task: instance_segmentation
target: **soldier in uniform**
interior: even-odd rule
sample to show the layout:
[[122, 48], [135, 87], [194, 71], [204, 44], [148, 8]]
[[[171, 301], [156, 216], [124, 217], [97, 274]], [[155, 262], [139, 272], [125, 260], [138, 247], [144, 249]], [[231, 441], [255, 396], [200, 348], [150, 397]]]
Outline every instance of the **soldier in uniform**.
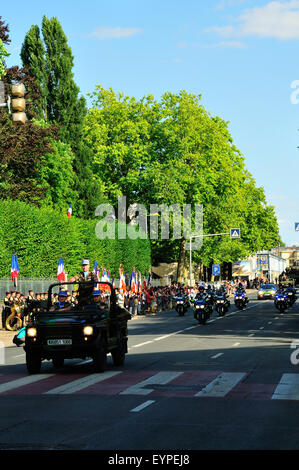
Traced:
[[68, 311], [72, 309], [72, 304], [69, 302], [67, 300], [68, 295], [66, 291], [60, 291], [58, 295], [58, 301], [54, 303], [52, 307], [51, 306], [50, 311], [59, 310]]
[[11, 306], [10, 300], [10, 296], [11, 292], [10, 291], [6, 291], [6, 293], [5, 297], [3, 301], [4, 305], [2, 311], [2, 328], [5, 328], [5, 325], [6, 319], [10, 313], [10, 304]]
[[103, 302], [102, 297], [101, 291], [99, 290], [94, 290], [93, 293], [93, 304], [95, 304], [98, 308], [98, 309], [101, 313], [103, 318], [107, 318], [109, 312], [107, 303]]
[[79, 286], [77, 299], [78, 301], [78, 305], [81, 306], [85, 305], [91, 301], [93, 292], [94, 286], [97, 282], [96, 274], [90, 271], [90, 265], [89, 260], [85, 259], [82, 262], [82, 270], [76, 275], [72, 276], [69, 280], [69, 282], [80, 282], [85, 281], [89, 283], [85, 286], [81, 284]]

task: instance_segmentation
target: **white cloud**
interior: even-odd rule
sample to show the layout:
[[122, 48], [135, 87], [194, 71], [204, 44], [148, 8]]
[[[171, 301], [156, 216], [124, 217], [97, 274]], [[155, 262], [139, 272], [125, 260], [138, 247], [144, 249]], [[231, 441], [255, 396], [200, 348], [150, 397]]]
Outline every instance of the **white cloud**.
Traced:
[[205, 47], [212, 48], [216, 48], [220, 47], [225, 48], [243, 48], [247, 46], [242, 42], [238, 41], [222, 41], [217, 43], [205, 46]]
[[286, 2], [278, 1], [273, 1], [261, 7], [256, 7], [246, 10], [242, 15], [237, 18], [236, 26], [230, 25], [220, 27], [216, 26], [207, 29], [206, 32], [215, 32], [224, 37], [233, 37], [252, 36], [264, 38], [276, 38], [282, 40], [299, 39], [299, 0], [291, 0]]
[[140, 33], [142, 30], [139, 28], [134, 28], [112, 27], [98, 27], [89, 36], [94, 37], [101, 40], [105, 39], [120, 38], [125, 38], [133, 36]]

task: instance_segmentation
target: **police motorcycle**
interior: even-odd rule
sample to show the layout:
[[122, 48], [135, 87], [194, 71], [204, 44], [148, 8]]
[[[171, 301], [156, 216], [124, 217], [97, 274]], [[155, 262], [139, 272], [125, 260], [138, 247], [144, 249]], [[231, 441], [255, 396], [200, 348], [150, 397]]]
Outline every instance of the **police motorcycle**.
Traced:
[[175, 307], [175, 309], [179, 315], [180, 316], [184, 316], [189, 306], [189, 302], [187, 297], [183, 290], [181, 289], [174, 298], [175, 302], [176, 302]]
[[297, 300], [296, 291], [292, 286], [293, 285], [289, 284], [285, 291], [285, 292], [287, 296], [288, 302], [288, 304], [291, 308], [296, 301]]
[[228, 311], [230, 307], [230, 302], [228, 296], [224, 290], [222, 289], [221, 289], [216, 292], [215, 303], [215, 309], [217, 312], [219, 316], [224, 316]]
[[274, 304], [276, 308], [281, 312], [279, 313], [284, 313], [284, 312], [289, 306], [289, 302], [287, 294], [284, 292], [283, 287], [280, 283], [279, 288], [275, 296], [274, 297]]
[[206, 293], [207, 300], [207, 304], [208, 302], [213, 308], [213, 306], [215, 302], [215, 293], [211, 287], [212, 286], [208, 285]]
[[192, 301], [193, 305], [194, 317], [199, 323], [204, 325], [206, 322], [210, 317], [213, 311], [213, 305], [208, 297], [209, 296], [204, 293], [204, 291], [203, 287]]
[[235, 305], [238, 310], [243, 310], [246, 306], [249, 301], [248, 297], [247, 297], [244, 289], [242, 285], [239, 285], [234, 295], [234, 301]]

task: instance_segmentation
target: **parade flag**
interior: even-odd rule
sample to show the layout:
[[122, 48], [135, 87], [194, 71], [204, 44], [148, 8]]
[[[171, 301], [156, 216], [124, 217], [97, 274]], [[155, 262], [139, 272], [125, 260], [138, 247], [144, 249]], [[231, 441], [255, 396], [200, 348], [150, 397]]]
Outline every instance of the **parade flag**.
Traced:
[[149, 287], [151, 284], [151, 275], [149, 271], [147, 284]]
[[11, 278], [14, 283], [15, 288], [17, 285], [17, 278], [19, 274], [19, 267], [17, 259], [17, 256], [14, 254], [12, 254], [11, 261]]
[[124, 271], [124, 269], [120, 267], [119, 270], [119, 274], [120, 278], [119, 283], [119, 287], [121, 291], [126, 292], [126, 281]]
[[[99, 269], [97, 261], [95, 261], [94, 266], [94, 271], [93, 271], [96, 276], [97, 280], [100, 281]], [[95, 285], [98, 289], [98, 284], [96, 284]]]
[[108, 273], [105, 267], [102, 272], [102, 274], [101, 281], [104, 282], [110, 282], [109, 273], [109, 271]]
[[144, 275], [143, 288], [145, 289], [147, 285], [147, 275], [145, 270]]
[[137, 293], [138, 287], [137, 280], [136, 271], [134, 270], [131, 275], [130, 278], [129, 285], [130, 283], [130, 288], [131, 292], [136, 293]]
[[67, 217], [70, 218], [72, 214], [72, 204], [70, 204], [70, 205], [67, 212]]
[[139, 272], [138, 275], [138, 292], [142, 292], [143, 288], [142, 290], [142, 279], [141, 272]]
[[61, 258], [59, 258], [57, 274], [57, 279], [60, 281], [58, 282], [63, 282], [67, 279], [66, 278], [64, 267], [63, 259]]

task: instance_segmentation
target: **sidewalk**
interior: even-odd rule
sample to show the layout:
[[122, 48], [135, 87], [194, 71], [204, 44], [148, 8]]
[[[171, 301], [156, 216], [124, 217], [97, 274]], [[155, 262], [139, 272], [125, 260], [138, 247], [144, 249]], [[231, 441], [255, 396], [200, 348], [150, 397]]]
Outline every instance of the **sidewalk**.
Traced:
[[2, 345], [3, 343], [5, 347], [11, 346], [16, 347], [12, 341], [14, 336], [19, 332], [15, 331], [9, 331], [2, 329], [0, 329], [0, 347], [2, 342]]

